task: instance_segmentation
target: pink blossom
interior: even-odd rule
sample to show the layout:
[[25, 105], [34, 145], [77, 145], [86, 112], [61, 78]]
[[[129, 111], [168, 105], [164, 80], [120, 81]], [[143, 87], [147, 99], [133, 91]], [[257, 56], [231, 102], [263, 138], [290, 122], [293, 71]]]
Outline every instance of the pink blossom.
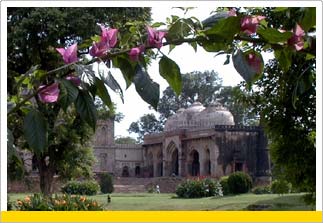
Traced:
[[158, 31], [157, 30], [152, 28], [152, 27], [147, 26], [148, 36], [148, 46], [155, 47], [159, 49], [162, 47], [162, 40], [166, 35], [167, 34], [166, 32]]
[[39, 100], [44, 103], [52, 103], [57, 101], [59, 96], [59, 92], [60, 92], [58, 83], [54, 83], [48, 86], [44, 85], [42, 85], [38, 88], [44, 90], [40, 90], [38, 94]]
[[289, 39], [288, 40], [288, 44], [292, 46], [296, 49], [296, 51], [302, 50], [304, 47], [304, 41], [303, 37], [305, 36], [305, 32], [304, 31], [299, 24], [296, 24], [296, 26], [293, 32], [293, 36]]
[[111, 29], [104, 27], [106, 26], [100, 25], [102, 33], [101, 36], [101, 41], [105, 42], [108, 46], [110, 48], [116, 47], [115, 46], [117, 42], [117, 36], [118, 30], [116, 29]]
[[145, 48], [142, 44], [141, 46], [132, 48], [129, 52], [128, 54], [131, 60], [134, 61], [138, 61], [139, 59], [140, 54], [143, 52], [144, 52]]
[[76, 86], [80, 86], [81, 82], [80, 78], [76, 76], [72, 75], [68, 75], [65, 79], [70, 81]]
[[247, 55], [247, 61], [248, 63], [258, 74], [262, 72], [262, 62], [261, 58], [254, 53], [251, 53]]
[[100, 41], [98, 42], [93, 42], [92, 48], [90, 50], [90, 55], [93, 56], [100, 57], [104, 55], [112, 48], [117, 44], [117, 36], [118, 30], [116, 29], [109, 29], [102, 25], [100, 25], [101, 29], [101, 34]]
[[101, 41], [99, 42], [93, 42], [92, 48], [91, 48], [89, 52], [91, 56], [96, 57], [100, 57], [106, 54], [109, 48], [107, 44], [105, 42]]
[[260, 21], [266, 18], [265, 16], [245, 16], [241, 21], [241, 30], [249, 35], [255, 33], [256, 33], [257, 28]]
[[77, 43], [74, 44], [70, 46], [66, 49], [62, 48], [56, 48], [56, 49], [62, 56], [65, 63], [66, 64], [72, 63], [78, 61], [77, 54]]

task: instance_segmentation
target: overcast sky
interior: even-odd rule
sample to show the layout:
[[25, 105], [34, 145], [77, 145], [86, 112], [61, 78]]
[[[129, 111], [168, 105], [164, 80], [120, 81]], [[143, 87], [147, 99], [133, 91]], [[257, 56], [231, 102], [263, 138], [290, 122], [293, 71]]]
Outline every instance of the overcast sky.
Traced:
[[[191, 46], [184, 44], [177, 47], [168, 55], [169, 47], [162, 47], [162, 52], [166, 54], [180, 66], [181, 73], [187, 73], [193, 71], [198, 71], [213, 70], [219, 73], [219, 75], [223, 80], [223, 85], [229, 85], [233, 86], [238, 84], [242, 79], [238, 73], [235, 70], [232, 64], [224, 65], [223, 64], [226, 59], [226, 55], [214, 57], [215, 53], [209, 53], [199, 47], [196, 53]], [[122, 122], [118, 123], [115, 123], [115, 136], [129, 136], [136, 137], [136, 134], [129, 134], [127, 130], [132, 122], [138, 120], [143, 114], [154, 113], [154, 111], [148, 109], [148, 104], [142, 100], [135, 90], [134, 84], [124, 92], [125, 102], [123, 105], [117, 95], [112, 94], [113, 100], [117, 105], [117, 111], [123, 113], [125, 116]], [[174, 15], [183, 16], [183, 11], [176, 8], [173, 9], [169, 7], [154, 7], [152, 10], [152, 17], [153, 21], [165, 22], [167, 17]], [[162, 93], [168, 85], [166, 81], [159, 75], [158, 60], [152, 62], [151, 66], [148, 68], [148, 72], [154, 81], [160, 84], [160, 97]], [[201, 20], [205, 19], [209, 16], [211, 11], [210, 8], [202, 7], [204, 8], [199, 7], [192, 10], [185, 16], [194, 16]], [[124, 90], [125, 88], [125, 81], [121, 78], [118, 80]], [[119, 71], [114, 71], [115, 74]], [[114, 75], [117, 76], [123, 76], [121, 75]]]

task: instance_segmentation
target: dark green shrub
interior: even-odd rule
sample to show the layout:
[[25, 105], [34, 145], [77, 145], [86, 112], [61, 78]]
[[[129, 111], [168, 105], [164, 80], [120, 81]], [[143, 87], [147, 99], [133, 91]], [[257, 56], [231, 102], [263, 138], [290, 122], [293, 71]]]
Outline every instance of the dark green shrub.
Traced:
[[208, 178], [207, 178], [203, 180], [204, 186], [206, 188], [206, 192], [205, 197], [214, 196], [223, 196], [222, 186], [221, 185], [218, 181]]
[[229, 176], [228, 181], [229, 192], [233, 194], [236, 194], [245, 193], [249, 192], [252, 186], [252, 181], [251, 177], [247, 174], [243, 172], [237, 172], [233, 173]]
[[92, 181], [91, 180], [87, 181], [81, 181], [83, 182], [77, 181], [71, 181], [62, 187], [62, 192], [68, 194], [87, 195], [95, 195], [100, 189], [100, 187], [96, 181]]
[[22, 211], [100, 211], [104, 209], [98, 202], [94, 200], [88, 199], [84, 196], [68, 195], [65, 194], [61, 196], [56, 195], [53, 197], [45, 197], [41, 194], [35, 194], [32, 196], [28, 196], [23, 200], [17, 200], [16, 206], [17, 210]]
[[101, 175], [100, 176], [100, 184], [101, 192], [105, 194], [108, 193], [112, 193], [114, 190], [113, 182], [113, 178], [110, 174], [106, 173], [105, 173]]
[[290, 193], [292, 188], [292, 187], [291, 183], [290, 183], [285, 180], [274, 180], [271, 185], [271, 189], [272, 193], [277, 194], [281, 194]]
[[228, 176], [224, 176], [220, 178], [220, 182], [222, 189], [223, 195], [227, 195], [231, 193], [230, 192], [228, 184], [228, 179], [229, 177]]
[[270, 194], [271, 192], [271, 187], [269, 186], [256, 186], [258, 187], [254, 187], [252, 190], [252, 193], [257, 194]]
[[175, 192], [179, 198], [196, 198], [214, 196], [223, 196], [222, 189], [221, 185], [217, 182], [211, 179], [206, 179], [202, 180], [188, 180], [177, 187]]

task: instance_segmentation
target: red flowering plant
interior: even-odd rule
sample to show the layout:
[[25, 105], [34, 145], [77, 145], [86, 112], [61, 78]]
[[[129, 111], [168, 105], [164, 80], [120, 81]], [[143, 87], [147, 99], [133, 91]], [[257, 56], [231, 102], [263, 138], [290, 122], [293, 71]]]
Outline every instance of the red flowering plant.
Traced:
[[[23, 128], [24, 136], [29, 146], [45, 164], [48, 154], [59, 155], [54, 152], [49, 154], [50, 145], [48, 135], [53, 129], [58, 126], [55, 122], [61, 109], [65, 112], [74, 108], [74, 114], [95, 130], [96, 122], [96, 109], [94, 103], [95, 98], [99, 97], [107, 107], [113, 111], [113, 104], [108, 89], [117, 92], [123, 100], [123, 91], [114, 77], [111, 65], [120, 70], [128, 87], [133, 84], [137, 92], [145, 102], [157, 109], [160, 93], [159, 84], [153, 81], [147, 71], [149, 61], [158, 59], [159, 67], [159, 73], [169, 84], [176, 94], [180, 95], [182, 87], [182, 77], [180, 67], [167, 55], [160, 50], [164, 47], [169, 46], [171, 50], [182, 44], [187, 44], [197, 51], [197, 45], [212, 54], [227, 54], [226, 64], [232, 62], [237, 71], [251, 88], [252, 84], [262, 77], [264, 68], [263, 52], [272, 51], [284, 73], [291, 68], [293, 55], [300, 54], [307, 58], [315, 58], [315, 38], [307, 33], [316, 29], [312, 14], [316, 12], [309, 8], [304, 9], [304, 15], [297, 24], [293, 24], [294, 31], [280, 32], [281, 29], [289, 30], [292, 28], [269, 23], [266, 16], [261, 14], [260, 10], [250, 9], [226, 8], [221, 11], [215, 12], [207, 19], [200, 21], [195, 17], [188, 17], [170, 16], [165, 23], [144, 24], [132, 22], [128, 22], [122, 27], [110, 27], [100, 24], [100, 36], [93, 36], [89, 41], [78, 37], [71, 40], [66, 47], [61, 46], [56, 49], [57, 53], [55, 59], [60, 59], [63, 65], [52, 70], [43, 70], [36, 66], [32, 67], [27, 73], [17, 80], [17, 92], [22, 92], [27, 87], [27, 93], [8, 98], [8, 117], [16, 117], [17, 113], [24, 113]], [[94, 69], [96, 63], [104, 67], [105, 71]], [[269, 8], [273, 14], [286, 10], [290, 13], [289, 9], [274, 10]], [[9, 140], [8, 148], [13, 148], [14, 140]], [[8, 129], [8, 140], [13, 138], [12, 132]], [[88, 54], [92, 56], [90, 60], [83, 55]], [[50, 169], [51, 173], [55, 173], [55, 169]], [[119, 33], [121, 29], [127, 32]], [[44, 192], [49, 192], [45, 186]], [[45, 180], [40, 179], [44, 185]], [[299, 91], [294, 91], [295, 95]]]

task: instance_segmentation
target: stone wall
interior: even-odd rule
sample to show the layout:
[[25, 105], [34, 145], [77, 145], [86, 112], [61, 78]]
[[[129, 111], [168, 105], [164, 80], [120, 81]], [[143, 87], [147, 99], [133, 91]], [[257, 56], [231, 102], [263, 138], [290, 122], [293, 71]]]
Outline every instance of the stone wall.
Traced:
[[[39, 179], [39, 177], [37, 176], [28, 176], [25, 181], [8, 181], [7, 189], [8, 193], [36, 193], [40, 192]], [[53, 188], [53, 193], [57, 193], [60, 192], [61, 188], [63, 185], [63, 183], [57, 178], [59, 177], [54, 177]]]

